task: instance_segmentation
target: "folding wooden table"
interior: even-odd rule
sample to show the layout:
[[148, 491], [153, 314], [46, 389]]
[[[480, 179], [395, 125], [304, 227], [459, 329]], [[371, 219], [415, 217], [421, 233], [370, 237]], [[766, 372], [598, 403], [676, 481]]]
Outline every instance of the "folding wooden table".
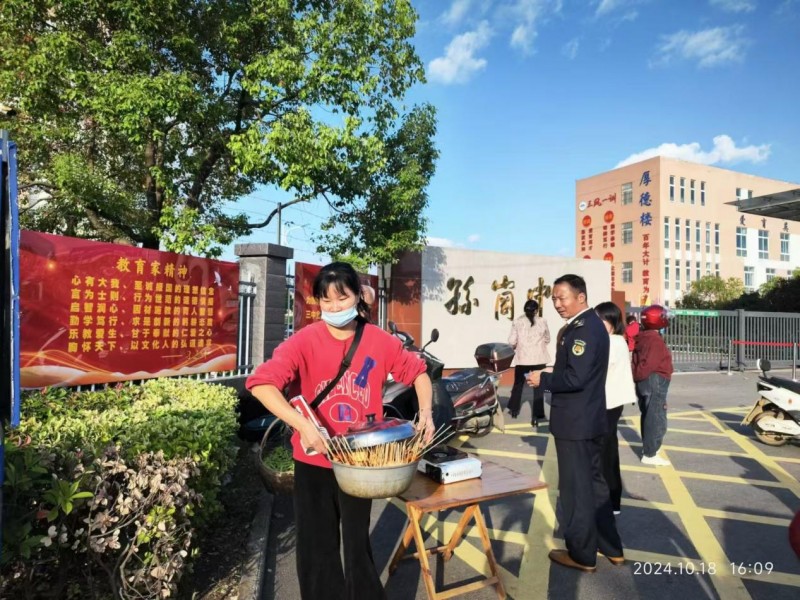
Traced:
[[[389, 575], [393, 574], [402, 558], [418, 558], [421, 566], [422, 577], [430, 600], [445, 599], [493, 585], [499, 598], [505, 598], [506, 594], [499, 576], [498, 566], [492, 550], [487, 529], [480, 507], [481, 502], [512, 496], [546, 488], [546, 484], [531, 476], [524, 475], [508, 468], [489, 461], [482, 461], [482, 477], [444, 485], [440, 484], [417, 472], [410, 488], [398, 497], [405, 502], [408, 519], [408, 524], [389, 566]], [[474, 518], [492, 576], [476, 582], [466, 584], [437, 593], [428, 560], [428, 554], [442, 554], [445, 561], [449, 560], [461, 539], [468, 524]], [[466, 507], [449, 542], [445, 545], [432, 548], [425, 548], [420, 523], [425, 514], [448, 509]], [[417, 551], [411, 554], [405, 554], [413, 538]]]

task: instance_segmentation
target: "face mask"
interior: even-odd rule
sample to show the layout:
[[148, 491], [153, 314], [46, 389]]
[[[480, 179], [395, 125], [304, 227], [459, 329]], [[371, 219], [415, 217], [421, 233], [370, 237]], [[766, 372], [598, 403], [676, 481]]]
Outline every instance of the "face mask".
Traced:
[[333, 327], [342, 328], [348, 324], [357, 317], [358, 312], [355, 304], [351, 308], [336, 312], [321, 311], [321, 319]]

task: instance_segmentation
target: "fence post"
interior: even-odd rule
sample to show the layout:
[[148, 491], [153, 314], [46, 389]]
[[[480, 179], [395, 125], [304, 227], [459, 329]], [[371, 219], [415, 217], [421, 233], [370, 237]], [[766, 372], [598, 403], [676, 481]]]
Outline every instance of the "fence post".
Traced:
[[794, 342], [792, 349], [792, 377], [793, 381], [797, 381], [796, 372], [797, 354], [798, 346], [798, 342]]
[[728, 344], [728, 358], [727, 371], [727, 375], [730, 376], [732, 375], [731, 371], [732, 349], [733, 345], [733, 341], [729, 339]]
[[[746, 329], [746, 311], [743, 309], [737, 309], [738, 335], [738, 340], [743, 342], [748, 341]], [[737, 370], [743, 371], [745, 367], [745, 344], [739, 344], [736, 351]]]

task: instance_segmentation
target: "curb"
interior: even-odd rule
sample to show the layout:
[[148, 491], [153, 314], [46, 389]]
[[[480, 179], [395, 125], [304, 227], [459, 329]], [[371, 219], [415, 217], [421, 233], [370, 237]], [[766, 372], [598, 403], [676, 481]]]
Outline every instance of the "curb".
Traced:
[[238, 600], [258, 600], [262, 598], [269, 534], [274, 498], [272, 494], [266, 492], [259, 503], [251, 526], [246, 545], [246, 558], [242, 565], [242, 572], [238, 588]]

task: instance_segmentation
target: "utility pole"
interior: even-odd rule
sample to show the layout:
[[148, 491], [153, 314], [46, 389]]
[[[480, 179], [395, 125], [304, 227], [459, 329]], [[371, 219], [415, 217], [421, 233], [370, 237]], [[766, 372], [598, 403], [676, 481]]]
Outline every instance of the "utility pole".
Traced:
[[281, 243], [282, 215], [282, 203], [278, 201], [277, 208], [277, 244], [280, 245]]

